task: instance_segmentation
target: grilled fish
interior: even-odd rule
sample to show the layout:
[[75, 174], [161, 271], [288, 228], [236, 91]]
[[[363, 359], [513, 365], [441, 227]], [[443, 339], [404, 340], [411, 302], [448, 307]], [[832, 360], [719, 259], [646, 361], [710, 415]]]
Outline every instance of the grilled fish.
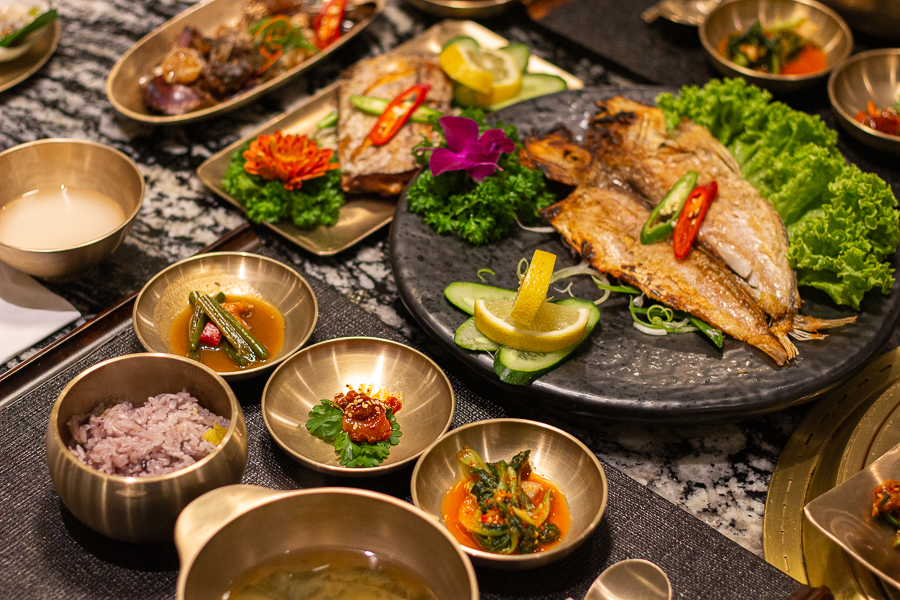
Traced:
[[563, 134], [552, 134], [541, 140], [528, 140], [520, 154], [524, 164], [544, 170], [553, 179], [579, 186], [566, 199], [544, 210], [543, 215], [562, 236], [567, 244], [599, 270], [637, 287], [648, 296], [701, 319], [738, 339], [760, 348], [781, 366], [790, 358], [784, 346], [768, 329], [766, 316], [749, 293], [749, 287], [703, 249], [695, 249], [683, 260], [676, 259], [669, 241], [646, 245], [639, 243], [640, 231], [650, 213], [636, 193], [619, 184], [591, 153], [573, 143]]
[[593, 119], [588, 134], [588, 146], [602, 161], [655, 205], [684, 173], [692, 169], [699, 173], [699, 185], [715, 179], [718, 185], [718, 198], [711, 204], [697, 237], [698, 243], [749, 283], [752, 296], [771, 319], [770, 329], [781, 341], [792, 359], [797, 351], [787, 336], [794, 328], [794, 321], [801, 304], [795, 274], [788, 261], [788, 237], [781, 218], [770, 202], [742, 177], [738, 166], [728, 152], [705, 128], [685, 120], [673, 136], [667, 134], [662, 111], [619, 97], [600, 104], [601, 113]]
[[452, 92], [449, 80], [437, 64], [416, 56], [382, 55], [358, 63], [346, 70], [341, 77], [338, 130], [338, 153], [342, 174], [342, 189], [348, 193], [373, 192], [386, 196], [398, 194], [419, 168], [411, 149], [426, 135], [431, 135], [432, 129], [430, 125], [407, 122], [389, 142], [381, 146], [373, 146], [367, 138], [378, 117], [364, 113], [352, 106], [349, 99], [351, 95], [371, 96], [391, 100], [417, 83], [427, 83], [431, 86], [424, 104], [442, 112], [449, 108]]

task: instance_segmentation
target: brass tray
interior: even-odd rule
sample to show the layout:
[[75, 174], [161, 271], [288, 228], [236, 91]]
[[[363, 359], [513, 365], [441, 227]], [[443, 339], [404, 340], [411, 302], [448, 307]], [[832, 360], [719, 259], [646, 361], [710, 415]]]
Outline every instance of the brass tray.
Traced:
[[771, 479], [766, 502], [763, 529], [764, 554], [767, 561], [801, 582], [815, 586], [826, 585], [831, 589], [836, 600], [857, 600], [894, 599], [900, 596], [845, 553], [833, 542], [803, 518], [803, 505], [853, 476], [900, 441], [900, 394], [887, 392], [900, 378], [900, 349], [895, 349], [877, 359], [862, 372], [836, 389], [825, 394], [797, 427], [781, 454]]
[[59, 19], [52, 22], [42, 36], [26, 53], [15, 60], [0, 64], [0, 93], [5, 91], [22, 82], [35, 73], [48, 61], [55, 51], [59, 42], [61, 29]]
[[[286, 221], [266, 225], [290, 241], [319, 256], [333, 255], [355, 244], [391, 221], [395, 210], [396, 198], [385, 198], [375, 194], [362, 194], [348, 197], [348, 201], [341, 209], [338, 221], [334, 226], [303, 230]], [[286, 134], [315, 135], [317, 122], [338, 108], [339, 84], [334, 82], [309, 98], [296, 108], [277, 117], [249, 135], [225, 148], [209, 158], [197, 169], [197, 174], [203, 183], [228, 202], [246, 212], [242, 204], [230, 197], [222, 187], [221, 182], [234, 151], [259, 135], [280, 130]], [[393, 51], [408, 54], [438, 54], [443, 44], [454, 36], [463, 35], [475, 38], [482, 47], [497, 48], [505, 46], [509, 41], [474, 22], [445, 20], [399, 46]], [[528, 66], [528, 71], [553, 74], [563, 78], [571, 89], [583, 89], [583, 81], [546, 61], [531, 55]]]
[[150, 73], [166, 54], [173, 38], [187, 26], [193, 26], [204, 32], [209, 32], [219, 25], [235, 23], [240, 17], [244, 0], [205, 0], [164, 23], [141, 39], [116, 62], [109, 74], [106, 84], [106, 94], [113, 107], [122, 114], [138, 121], [159, 125], [166, 124], [182, 124], [223, 114], [236, 109], [281, 86], [302, 73], [312, 68], [338, 50], [365, 29], [383, 10], [387, 0], [370, 0], [357, 4], [374, 4], [374, 9], [349, 32], [343, 35], [329, 47], [284, 73], [264, 83], [208, 108], [194, 111], [181, 115], [159, 115], [150, 113], [144, 106], [139, 81]]

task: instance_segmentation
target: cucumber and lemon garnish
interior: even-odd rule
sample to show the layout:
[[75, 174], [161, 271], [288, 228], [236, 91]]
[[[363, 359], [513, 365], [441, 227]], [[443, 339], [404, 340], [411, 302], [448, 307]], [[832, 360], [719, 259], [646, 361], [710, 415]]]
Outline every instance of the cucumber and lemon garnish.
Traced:
[[498, 50], [483, 48], [473, 38], [466, 36], [457, 36], [448, 41], [443, 47], [439, 57], [439, 64], [447, 75], [454, 83], [453, 92], [455, 101], [462, 106], [474, 106], [495, 110], [519, 101], [567, 89], [566, 81], [557, 76], [544, 73], [530, 73], [526, 72], [531, 52], [525, 44], [512, 43]]
[[573, 351], [590, 333], [599, 320], [599, 311], [592, 302], [575, 298], [552, 302], [547, 296], [557, 256], [537, 249], [527, 270], [522, 277], [518, 292], [481, 284], [456, 281], [445, 289], [445, 295], [450, 302], [473, 316], [460, 326], [454, 337], [457, 344], [468, 349], [494, 352], [494, 370], [506, 383], [527, 384], [555, 367]]

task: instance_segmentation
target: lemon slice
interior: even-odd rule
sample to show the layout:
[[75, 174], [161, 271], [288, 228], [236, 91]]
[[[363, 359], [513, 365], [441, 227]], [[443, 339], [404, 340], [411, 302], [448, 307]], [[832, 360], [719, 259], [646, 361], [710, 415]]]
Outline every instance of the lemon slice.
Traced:
[[588, 323], [589, 309], [568, 307], [545, 302], [540, 307], [530, 327], [519, 327], [510, 315], [514, 302], [501, 300], [491, 301], [480, 299], [475, 302], [475, 323], [478, 329], [491, 339], [505, 346], [523, 351], [540, 352], [550, 352], [562, 349], [572, 345], [579, 341]]
[[481, 63], [477, 58], [479, 51], [459, 44], [452, 44], [442, 51], [439, 56], [439, 64], [446, 74], [455, 81], [482, 94], [488, 95], [492, 91], [494, 76], [491, 71], [483, 67]]
[[556, 255], [542, 250], [535, 250], [528, 268], [526, 272], [520, 281], [519, 288], [510, 315], [518, 326], [528, 327], [532, 322], [547, 296], [556, 259]]
[[479, 91], [478, 100], [479, 105], [489, 105], [505, 101], [515, 96], [522, 88], [522, 71], [509, 53], [495, 50], [483, 49], [476, 53], [476, 59], [482, 68], [490, 72], [494, 78], [490, 92], [486, 94]]

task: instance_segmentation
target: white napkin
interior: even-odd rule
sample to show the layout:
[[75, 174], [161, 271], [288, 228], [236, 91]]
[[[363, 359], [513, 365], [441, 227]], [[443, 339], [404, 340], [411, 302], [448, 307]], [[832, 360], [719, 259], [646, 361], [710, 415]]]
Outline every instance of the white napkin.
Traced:
[[80, 313], [66, 300], [51, 292], [31, 277], [0, 261], [0, 363], [3, 363], [80, 317]]

